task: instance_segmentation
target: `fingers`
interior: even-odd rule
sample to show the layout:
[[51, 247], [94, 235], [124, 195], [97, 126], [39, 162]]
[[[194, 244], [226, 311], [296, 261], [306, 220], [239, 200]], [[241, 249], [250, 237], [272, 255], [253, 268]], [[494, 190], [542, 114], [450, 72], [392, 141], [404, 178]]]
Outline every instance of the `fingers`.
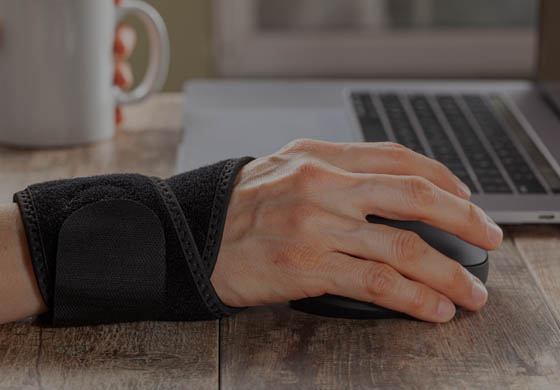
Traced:
[[133, 75], [131, 67], [127, 60], [135, 46], [136, 42], [136, 34], [134, 29], [127, 25], [122, 24], [117, 27], [116, 31], [114, 47], [115, 63], [114, 84], [125, 90], [130, 88], [133, 83]]
[[380, 173], [394, 175], [420, 176], [425, 178], [441, 188], [455, 195], [468, 200], [471, 195], [470, 189], [443, 164], [413, 151], [399, 144], [389, 142], [371, 143], [334, 143], [311, 140], [298, 140], [286, 147], [287, 151], [305, 151], [323, 159], [333, 165], [349, 172], [360, 173]]
[[[425, 178], [414, 176], [371, 175], [361, 175], [364, 184], [360, 190], [351, 192], [348, 196], [353, 200], [347, 204], [352, 204], [359, 208], [361, 214], [360, 218], [368, 214], [373, 214], [390, 219], [422, 221], [430, 225], [455, 235], [472, 244], [488, 250], [496, 249], [501, 244], [503, 236], [502, 230], [477, 206], [470, 202], [441, 189]], [[355, 211], [350, 209], [346, 206], [346, 215], [356, 215]]]
[[332, 271], [329, 275], [327, 293], [344, 296], [362, 301], [374, 303], [381, 306], [410, 315], [421, 320], [433, 322], [446, 322], [453, 318], [455, 311], [455, 306], [447, 297], [425, 285], [404, 277], [388, 265], [379, 262], [356, 259], [341, 253], [333, 253], [326, 261]]
[[[364, 173], [382, 173], [394, 175], [420, 176], [425, 178], [441, 188], [455, 195], [465, 199], [469, 199], [471, 195], [470, 189], [442, 163], [415, 152], [399, 144], [384, 142], [386, 143], [378, 143], [374, 146], [368, 143], [350, 144], [346, 145], [347, 153], [353, 158], [338, 158], [336, 162], [339, 166], [351, 172]], [[375, 158], [372, 157], [375, 152]]]
[[132, 86], [134, 79], [131, 67], [129, 63], [122, 61], [116, 61], [115, 63], [114, 80], [114, 84], [125, 90], [129, 89]]
[[[128, 59], [136, 44], [136, 33], [134, 29], [125, 24], [122, 24], [117, 27], [115, 34], [114, 51], [115, 62], [114, 79], [114, 84], [125, 90], [129, 89], [132, 85], [134, 80], [132, 71], [130, 65], [126, 60]], [[123, 120], [122, 112], [119, 106], [116, 109], [115, 116], [116, 124], [120, 125]], [[120, 4], [122, 0], [115, 0], [116, 5]]]
[[[302, 177], [295, 182], [305, 183], [308, 190], [314, 192], [314, 197], [322, 199], [323, 207], [334, 209], [336, 213], [351, 216], [363, 221], [366, 215], [373, 214], [389, 219], [406, 220], [418, 220], [455, 235], [476, 246], [490, 250], [496, 249], [501, 243], [503, 235], [501, 229], [477, 206], [465, 199], [445, 190], [428, 179], [417, 175], [410, 176], [388, 174], [384, 172], [380, 174], [349, 173], [344, 169], [332, 165], [319, 156], [327, 154], [334, 158], [335, 153], [346, 155], [339, 144], [321, 142], [310, 140], [298, 140], [286, 146], [279, 154], [287, 154], [289, 159], [305, 161], [299, 165], [306, 170], [296, 170]], [[293, 154], [300, 154], [295, 159]]]
[[136, 33], [134, 29], [130, 26], [125, 24], [120, 24], [117, 28], [115, 33], [114, 52], [115, 57], [119, 60], [126, 60], [130, 55], [134, 49], [136, 42]]
[[351, 231], [334, 230], [328, 233], [329, 239], [334, 245], [337, 251], [364, 259], [377, 261], [388, 265], [407, 278], [412, 279], [440, 292], [457, 304], [470, 310], [479, 310], [486, 302], [488, 294], [485, 287], [479, 279], [473, 276], [457, 262], [445, 256], [430, 246], [415, 233], [382, 225], [364, 222], [359, 224], [358, 228]]

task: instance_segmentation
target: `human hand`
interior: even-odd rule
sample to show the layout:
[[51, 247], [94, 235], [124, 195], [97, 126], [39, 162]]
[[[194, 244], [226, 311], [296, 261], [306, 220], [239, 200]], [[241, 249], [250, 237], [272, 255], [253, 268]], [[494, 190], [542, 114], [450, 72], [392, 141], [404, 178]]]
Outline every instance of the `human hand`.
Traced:
[[[114, 72], [114, 84], [125, 90], [130, 88], [133, 82], [133, 74], [128, 59], [136, 44], [136, 34], [134, 29], [128, 25], [124, 24], [120, 24], [115, 31], [114, 54], [115, 71]], [[117, 125], [121, 123], [123, 119], [120, 107], [116, 107], [116, 116], [115, 116]], [[123, 0], [115, 0], [115, 4], [117, 5]]]
[[497, 249], [502, 241], [502, 231], [481, 209], [469, 201], [471, 191], [443, 165], [397, 144], [389, 143], [333, 143], [299, 139], [272, 155], [252, 161], [244, 167], [237, 176], [229, 206], [221, 247], [211, 281], [217, 293], [225, 304], [237, 307], [276, 303], [328, 293], [374, 303], [430, 322], [446, 322], [455, 315], [454, 303], [470, 310], [479, 310], [487, 301], [487, 292], [483, 284], [455, 261], [446, 257], [428, 245], [415, 233], [368, 222], [364, 218], [369, 214], [397, 220], [419, 220], [456, 235], [464, 240], [487, 250]]

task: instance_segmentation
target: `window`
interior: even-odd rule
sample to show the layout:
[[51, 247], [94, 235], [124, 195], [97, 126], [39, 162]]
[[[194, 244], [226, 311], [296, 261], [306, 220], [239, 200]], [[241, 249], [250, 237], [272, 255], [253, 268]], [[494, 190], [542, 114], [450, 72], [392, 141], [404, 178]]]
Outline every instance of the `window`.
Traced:
[[533, 73], [535, 59], [538, 0], [530, 0], [368, 0], [215, 0], [215, 46], [216, 62], [219, 73], [226, 76], [261, 76], [418, 77], [528, 77]]

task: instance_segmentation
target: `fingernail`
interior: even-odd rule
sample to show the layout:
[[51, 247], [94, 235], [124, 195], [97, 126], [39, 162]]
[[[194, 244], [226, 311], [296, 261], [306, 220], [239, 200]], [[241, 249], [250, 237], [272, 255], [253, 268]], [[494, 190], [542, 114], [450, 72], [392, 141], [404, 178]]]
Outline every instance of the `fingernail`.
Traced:
[[488, 293], [486, 288], [479, 279], [473, 277], [474, 281], [472, 289], [472, 298], [474, 302], [478, 305], [481, 305], [485, 303], [487, 299]]
[[470, 197], [472, 194], [470, 188], [458, 178], [456, 178], [456, 180], [459, 192], [463, 197], [470, 198]]
[[449, 319], [453, 317], [455, 313], [455, 306], [451, 302], [441, 299], [438, 305], [437, 313], [440, 319]]
[[501, 228], [492, 220], [488, 217], [487, 220], [488, 229], [487, 230], [488, 238], [491, 242], [495, 243], [499, 243], [502, 241], [503, 237], [503, 232]]

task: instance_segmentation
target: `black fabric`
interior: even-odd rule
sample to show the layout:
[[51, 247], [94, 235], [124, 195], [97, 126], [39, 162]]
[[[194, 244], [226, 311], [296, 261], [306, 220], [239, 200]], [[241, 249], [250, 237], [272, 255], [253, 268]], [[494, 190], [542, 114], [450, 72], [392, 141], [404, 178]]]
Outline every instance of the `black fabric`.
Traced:
[[163, 307], [165, 295], [165, 236], [160, 220], [154, 212], [140, 203], [127, 200], [109, 200], [89, 204], [71, 214], [64, 222], [59, 233], [56, 263], [55, 291], [53, 314], [54, 322], [59, 325], [95, 324], [142, 320], [158, 318]]
[[201, 168], [192, 172], [188, 175], [178, 175], [168, 179], [167, 183], [177, 197], [189, 225], [208, 275], [212, 273], [224, 226], [226, 213], [222, 212], [227, 206], [234, 181], [226, 179], [231, 176], [235, 177], [234, 172], [235, 166], [226, 164], [221, 171], [216, 186], [216, 179], [213, 175], [213, 167], [211, 166]]
[[246, 158], [227, 160], [164, 180], [133, 174], [121, 174], [79, 178], [35, 184], [13, 196], [20, 208], [29, 244], [32, 263], [40, 291], [47, 306], [51, 309], [43, 318], [56, 326], [52, 308], [57, 306], [55, 290], [59, 233], [64, 223], [71, 215], [84, 207], [101, 201], [126, 200], [139, 203], [152, 211], [159, 220], [164, 233], [165, 249], [165, 286], [164, 303], [159, 313], [154, 313], [150, 319], [161, 320], [195, 320], [212, 319], [237, 312], [220, 301], [210, 283], [209, 278], [217, 257], [231, 190], [236, 176], [241, 167], [253, 158]]

